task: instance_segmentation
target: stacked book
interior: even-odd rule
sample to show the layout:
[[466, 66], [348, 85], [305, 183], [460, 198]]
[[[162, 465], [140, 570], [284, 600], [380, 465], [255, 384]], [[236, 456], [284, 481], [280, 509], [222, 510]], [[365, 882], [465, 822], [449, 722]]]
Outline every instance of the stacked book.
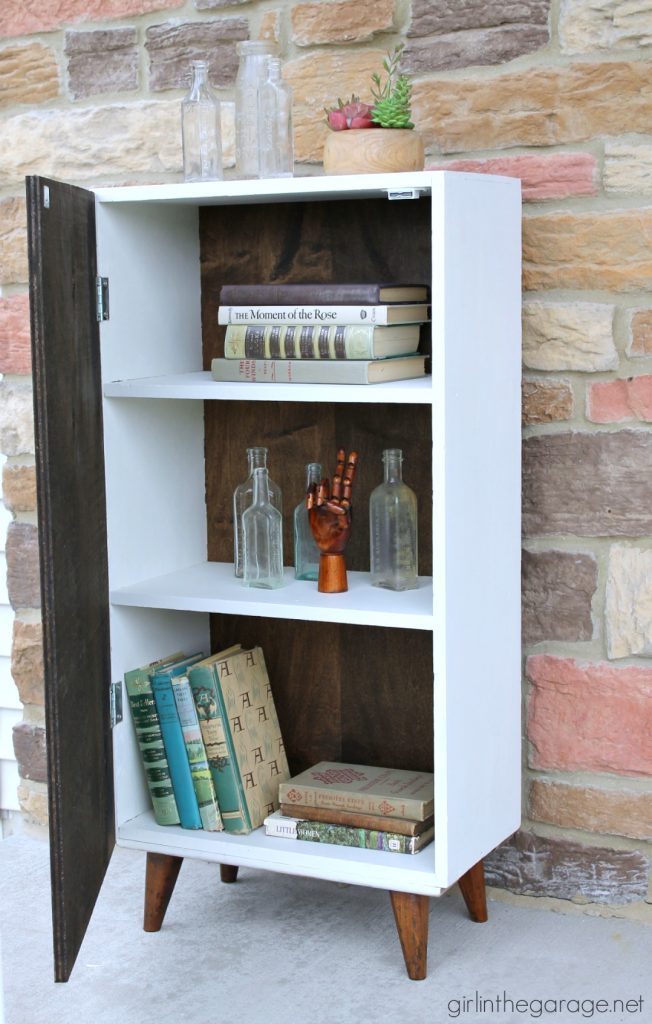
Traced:
[[125, 674], [125, 684], [156, 822], [162, 825], [180, 824], [184, 828], [245, 834], [262, 825], [265, 817], [278, 807], [278, 785], [289, 778], [289, 769], [262, 650], [258, 647], [248, 650], [236, 645], [205, 659], [200, 652], [187, 657], [181, 651]]
[[212, 378], [220, 381], [306, 383], [376, 383], [424, 376], [426, 356], [419, 353], [421, 325], [429, 321], [428, 290], [424, 285], [341, 284], [288, 284], [226, 285], [221, 288], [217, 323], [226, 326], [224, 357], [211, 360]]
[[308, 770], [282, 783], [279, 788], [280, 809], [265, 818], [266, 834], [280, 838], [332, 844], [389, 852], [415, 854], [434, 839], [434, 777], [432, 773], [331, 762], [320, 762]]

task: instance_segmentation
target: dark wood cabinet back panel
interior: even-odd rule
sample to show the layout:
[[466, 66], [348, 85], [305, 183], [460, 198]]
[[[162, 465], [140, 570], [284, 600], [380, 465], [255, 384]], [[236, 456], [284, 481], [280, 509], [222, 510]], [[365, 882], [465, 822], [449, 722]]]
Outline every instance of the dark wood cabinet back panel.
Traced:
[[418, 770], [433, 771], [432, 721], [433, 713], [432, 639], [429, 632], [399, 629], [372, 629], [360, 626], [217, 615], [212, 617], [211, 643], [215, 652], [236, 641], [248, 646], [259, 644], [263, 649], [292, 773], [299, 772], [320, 760], [338, 760]]

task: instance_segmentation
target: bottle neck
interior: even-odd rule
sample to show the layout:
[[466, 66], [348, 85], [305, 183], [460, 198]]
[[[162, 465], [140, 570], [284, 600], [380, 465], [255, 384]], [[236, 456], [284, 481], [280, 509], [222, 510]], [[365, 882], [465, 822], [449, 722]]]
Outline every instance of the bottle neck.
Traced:
[[281, 63], [280, 58], [274, 57], [269, 57], [267, 64], [267, 80], [273, 83], [277, 83], [281, 81]]
[[321, 465], [316, 463], [311, 463], [306, 465], [306, 491], [313, 484], [319, 483], [321, 479]]
[[269, 489], [267, 468], [258, 468], [253, 470], [253, 504], [257, 505], [269, 503]]
[[398, 449], [391, 449], [383, 452], [384, 474], [384, 479], [386, 483], [398, 482], [402, 481], [402, 451]]
[[192, 84], [193, 92], [208, 84], [208, 61], [192, 61], [193, 80]]
[[259, 468], [263, 469], [267, 469], [267, 463], [268, 449], [264, 447], [247, 448], [248, 465], [249, 475], [253, 474], [255, 470]]

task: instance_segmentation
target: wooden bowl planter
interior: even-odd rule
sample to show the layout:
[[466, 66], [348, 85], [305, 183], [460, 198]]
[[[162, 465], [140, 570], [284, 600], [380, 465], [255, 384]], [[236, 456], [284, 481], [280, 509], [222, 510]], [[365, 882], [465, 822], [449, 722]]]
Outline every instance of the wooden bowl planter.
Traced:
[[411, 171], [422, 171], [424, 166], [424, 151], [423, 142], [418, 132], [413, 129], [363, 128], [329, 132], [324, 146], [323, 159], [324, 172], [329, 175], [367, 173]]

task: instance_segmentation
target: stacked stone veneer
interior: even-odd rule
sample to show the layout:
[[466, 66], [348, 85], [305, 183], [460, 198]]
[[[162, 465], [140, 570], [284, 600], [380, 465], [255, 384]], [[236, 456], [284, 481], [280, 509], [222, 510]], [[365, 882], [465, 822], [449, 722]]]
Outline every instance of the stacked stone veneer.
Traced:
[[15, 740], [24, 813], [42, 822], [46, 814], [36, 516], [35, 510], [23, 176], [31, 171], [89, 185], [172, 181], [180, 178], [179, 103], [190, 58], [207, 56], [222, 103], [225, 162], [233, 163], [233, 89], [238, 39], [276, 38], [295, 94], [296, 154], [305, 171], [318, 171], [324, 137], [323, 106], [355, 91], [367, 99], [369, 76], [395, 41], [405, 41], [404, 67], [414, 79], [414, 119], [425, 140], [428, 165], [514, 175], [523, 182], [524, 547], [523, 580], [524, 821], [521, 832], [487, 861], [489, 882], [517, 893], [587, 904], [595, 911], [652, 918], [648, 901], [652, 824], [652, 142], [652, 5], [600, 0], [442, 0], [337, 0], [329, 2], [216, 0], [4, 0], [0, 8], [0, 362], [2, 397], [0, 448], [8, 457], [2, 486], [14, 516], [7, 542], [10, 598], [16, 612], [13, 670], [26, 710]]

